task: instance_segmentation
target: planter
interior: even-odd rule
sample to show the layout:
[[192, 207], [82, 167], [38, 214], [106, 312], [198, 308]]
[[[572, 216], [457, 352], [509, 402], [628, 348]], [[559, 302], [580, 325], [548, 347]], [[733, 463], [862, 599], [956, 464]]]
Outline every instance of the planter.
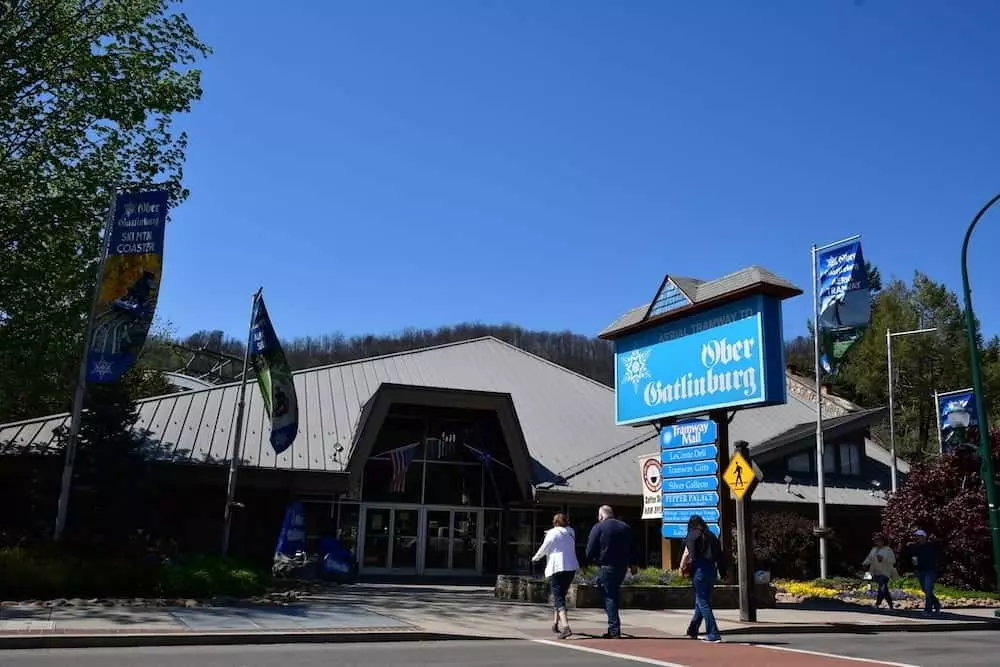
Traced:
[[551, 596], [549, 584], [547, 580], [525, 576], [511, 575], [498, 575], [495, 587], [495, 597], [499, 599], [515, 600], [538, 603], [550, 603]]
[[[670, 586], [622, 586], [621, 591], [621, 608], [626, 609], [645, 609], [649, 610], [694, 608], [694, 593], [691, 586], [678, 587]], [[569, 606], [577, 608], [603, 608], [603, 599], [599, 587], [587, 585], [574, 584], [570, 588], [567, 598]], [[713, 588], [712, 607], [719, 609], [739, 609], [739, 586], [720, 585]], [[758, 608], [774, 608], [776, 604], [776, 589], [768, 585], [756, 585], [755, 590], [755, 600]]]

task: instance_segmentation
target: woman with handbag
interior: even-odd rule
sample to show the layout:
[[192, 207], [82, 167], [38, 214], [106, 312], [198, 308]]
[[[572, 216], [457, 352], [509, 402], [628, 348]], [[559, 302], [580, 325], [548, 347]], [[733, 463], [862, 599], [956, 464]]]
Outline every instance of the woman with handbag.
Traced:
[[553, 519], [553, 528], [547, 531], [542, 544], [532, 560], [536, 562], [547, 557], [545, 576], [549, 578], [553, 599], [554, 610], [552, 630], [562, 639], [569, 638], [572, 634], [569, 624], [566, 606], [566, 595], [580, 565], [576, 555], [575, 532], [568, 525], [567, 516], [558, 512]]
[[711, 604], [711, 595], [719, 573], [725, 570], [724, 554], [719, 541], [700, 516], [694, 515], [689, 518], [685, 550], [680, 563], [682, 573], [691, 576], [695, 595], [695, 610], [686, 634], [693, 639], [697, 639], [702, 622], [704, 620], [706, 632], [703, 640], [710, 643], [720, 643], [722, 640]]

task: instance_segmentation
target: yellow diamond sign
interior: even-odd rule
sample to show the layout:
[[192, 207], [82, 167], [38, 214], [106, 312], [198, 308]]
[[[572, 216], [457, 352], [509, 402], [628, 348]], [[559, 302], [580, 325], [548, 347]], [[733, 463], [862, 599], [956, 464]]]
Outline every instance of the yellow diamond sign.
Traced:
[[730, 462], [723, 475], [723, 479], [729, 487], [736, 498], [742, 500], [744, 496], [750, 488], [756, 477], [752, 467], [748, 461], [738, 452], [732, 455]]

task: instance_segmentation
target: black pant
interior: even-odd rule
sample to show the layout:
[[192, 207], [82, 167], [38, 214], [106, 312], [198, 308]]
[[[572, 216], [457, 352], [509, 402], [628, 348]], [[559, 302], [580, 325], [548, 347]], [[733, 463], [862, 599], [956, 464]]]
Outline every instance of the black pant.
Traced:
[[568, 590], [574, 579], [576, 572], [571, 570], [558, 572], [553, 574], [550, 579], [550, 587], [552, 592], [554, 608], [557, 611], [562, 611], [567, 608], [566, 597]]
[[873, 579], [876, 583], [878, 587], [877, 589], [876, 606], [879, 606], [884, 599], [888, 604], [889, 608], [893, 608], [894, 604], [889, 587], [889, 577], [884, 575], [874, 575]]

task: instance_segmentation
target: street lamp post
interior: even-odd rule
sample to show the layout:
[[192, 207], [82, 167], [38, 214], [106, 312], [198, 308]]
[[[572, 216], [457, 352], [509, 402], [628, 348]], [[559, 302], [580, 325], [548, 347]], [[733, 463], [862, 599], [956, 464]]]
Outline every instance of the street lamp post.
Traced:
[[966, 329], [970, 354], [970, 362], [977, 416], [979, 427], [979, 448], [983, 481], [986, 489], [993, 553], [993, 561], [998, 589], [1000, 589], [1000, 517], [993, 459], [989, 443], [989, 424], [987, 420], [975, 323], [967, 265], [967, 253], [971, 234], [979, 221], [989, 208], [1000, 200], [1000, 193], [991, 199], [977, 214], [966, 231], [961, 250], [961, 267], [964, 297]]
[[893, 332], [887, 328], [886, 332], [888, 376], [889, 421], [890, 437], [891, 472], [891, 492], [897, 492], [897, 470], [898, 466], [896, 453], [894, 425], [894, 379], [892, 357], [892, 340], [896, 337], [934, 332], [937, 328], [928, 328], [899, 332]]

